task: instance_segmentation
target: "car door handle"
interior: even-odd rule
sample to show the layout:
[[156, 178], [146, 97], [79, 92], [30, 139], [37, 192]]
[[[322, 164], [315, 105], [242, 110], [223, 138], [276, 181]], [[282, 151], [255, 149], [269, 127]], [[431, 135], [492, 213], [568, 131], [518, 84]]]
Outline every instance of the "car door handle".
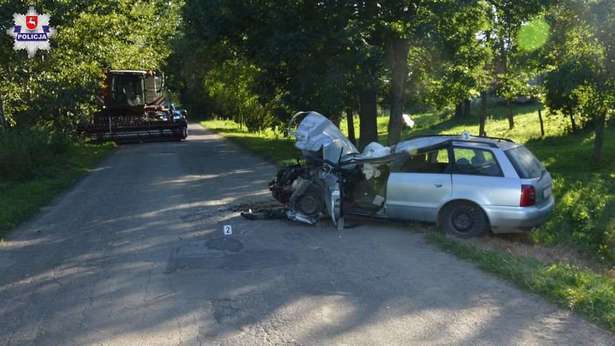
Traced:
[[440, 188], [444, 185], [440, 184], [435, 184], [433, 185], [437, 188]]

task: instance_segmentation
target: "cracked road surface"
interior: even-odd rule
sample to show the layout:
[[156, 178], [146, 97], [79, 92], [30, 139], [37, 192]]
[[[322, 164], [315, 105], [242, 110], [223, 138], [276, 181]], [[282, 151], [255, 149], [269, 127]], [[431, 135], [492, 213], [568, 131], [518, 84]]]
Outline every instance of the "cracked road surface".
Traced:
[[[153, 143], [121, 146], [111, 157], [28, 224], [21, 225], [0, 247], [0, 344], [70, 345], [103, 344], [139, 345], [212, 344], [570, 344], [614, 344], [613, 335], [576, 316], [516, 288], [426, 244], [423, 234], [410, 231], [408, 226], [364, 225], [339, 233], [326, 225], [310, 227], [277, 220], [252, 222], [241, 218], [230, 206], [268, 199], [267, 183], [276, 169], [193, 124], [189, 141], [178, 143]], [[222, 239], [224, 224], [232, 225], [233, 236]]]

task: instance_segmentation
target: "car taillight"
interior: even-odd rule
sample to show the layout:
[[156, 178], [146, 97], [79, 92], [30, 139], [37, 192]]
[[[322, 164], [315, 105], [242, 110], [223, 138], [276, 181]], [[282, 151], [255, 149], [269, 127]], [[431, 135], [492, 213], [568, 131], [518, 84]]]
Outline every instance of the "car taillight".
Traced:
[[536, 195], [534, 186], [530, 185], [522, 185], [521, 188], [520, 206], [523, 207], [531, 206], [535, 204], [536, 200]]

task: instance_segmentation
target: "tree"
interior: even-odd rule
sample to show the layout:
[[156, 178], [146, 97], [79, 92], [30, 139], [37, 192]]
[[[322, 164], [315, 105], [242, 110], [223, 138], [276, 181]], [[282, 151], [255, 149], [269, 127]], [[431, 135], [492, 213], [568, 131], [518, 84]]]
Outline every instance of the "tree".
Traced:
[[388, 144], [394, 144], [399, 141], [402, 127], [402, 117], [405, 93], [405, 87], [408, 74], [408, 55], [411, 42], [417, 35], [421, 20], [419, 13], [422, 9], [422, 1], [389, 1], [373, 2], [365, 22], [364, 30], [369, 36], [374, 45], [379, 46], [386, 54], [391, 76], [389, 93], [390, 101], [390, 112], [388, 130]]
[[551, 18], [554, 34], [549, 45], [550, 53], [547, 57], [548, 61], [553, 67], [546, 77], [546, 101], [551, 109], [560, 111], [574, 119], [573, 115], [579, 115], [580, 126], [590, 125], [594, 127], [595, 135], [592, 162], [599, 163], [602, 159], [602, 149], [605, 124], [610, 111], [615, 105], [615, 3], [608, 0], [591, 1], [569, 0], [553, 6]]
[[376, 119], [378, 94], [380, 89], [383, 54], [380, 46], [376, 44], [365, 34], [374, 3], [288, 1], [234, 2], [206, 1], [187, 1], [184, 13], [186, 21], [184, 40], [190, 42], [180, 54], [191, 57], [190, 47], [198, 46], [207, 47], [215, 52], [227, 52], [207, 56], [206, 68], [200, 78], [205, 78], [208, 69], [219, 69], [227, 60], [237, 61], [254, 67], [249, 89], [260, 105], [270, 105], [279, 122], [283, 122], [293, 113], [299, 110], [317, 110], [329, 116], [336, 123], [348, 109], [358, 109], [361, 122], [360, 137], [362, 145], [377, 139]]
[[474, 1], [435, 1], [416, 0], [412, 1], [388, 1], [372, 2], [370, 15], [365, 17], [364, 31], [374, 44], [386, 52], [386, 59], [390, 75], [389, 91], [390, 111], [388, 129], [388, 144], [395, 144], [400, 140], [403, 122], [402, 117], [405, 103], [406, 90], [409, 68], [408, 63], [410, 48], [420, 46], [434, 46], [432, 41], [447, 35], [439, 35], [437, 31], [442, 25], [444, 18], [449, 19], [453, 16], [461, 19], [465, 11], [471, 6]]
[[[380, 9], [381, 31], [390, 56], [391, 65], [391, 110], [389, 124], [389, 144], [397, 143], [401, 132], [401, 116], [405, 83], [407, 75], [408, 44], [421, 45], [440, 50], [433, 55], [443, 58], [439, 74], [442, 78], [437, 83], [435, 99], [437, 104], [444, 105], [453, 101], [456, 108], [456, 116], [462, 116], [470, 111], [470, 98], [482, 95], [481, 105], [486, 103], [487, 89], [491, 87], [496, 90], [510, 102], [520, 92], [521, 88], [528, 81], [519, 78], [522, 65], [515, 65], [512, 58], [518, 49], [515, 40], [516, 34], [523, 23], [543, 9], [546, 0], [525, 0], [521, 1], [499, 0], [485, 1], [430, 1], [382, 2]], [[485, 107], [481, 107], [481, 134], [484, 135]], [[509, 115], [509, 128], [515, 127], [511, 111]]]
[[[48, 52], [40, 50], [34, 58], [28, 59], [23, 51], [14, 51], [11, 47], [13, 43], [9, 35], [0, 35], [0, 98], [4, 99], [6, 117], [9, 123], [15, 126], [50, 125], [60, 129], [69, 128], [96, 108], [95, 96], [103, 79], [103, 68], [159, 69], [170, 53], [170, 42], [180, 20], [181, 0], [158, 0], [139, 2], [121, 0], [116, 2], [92, 1], [84, 3], [80, 1], [39, 1], [37, 10], [51, 16], [51, 25], [58, 29], [51, 41], [52, 49]], [[28, 7], [26, 1], [2, 2], [0, 9], [0, 28], [4, 33], [12, 24], [12, 13], [25, 13]], [[115, 30], [100, 30], [111, 27]]]
[[435, 78], [432, 101], [437, 107], [446, 109], [455, 106], [455, 117], [462, 117], [469, 115], [470, 99], [479, 95], [481, 91], [487, 88], [489, 81], [489, 75], [484, 72], [489, 66], [491, 59], [489, 47], [485, 43], [483, 32], [488, 25], [483, 2], [470, 2], [452, 5], [452, 9], [448, 10], [448, 15], [439, 18], [435, 32], [438, 36], [432, 41], [431, 56], [432, 65], [436, 66], [433, 72]]
[[[323, 113], [339, 119], [344, 109], [346, 73], [351, 67], [342, 63], [346, 61], [347, 38], [344, 27], [350, 14], [351, 7], [343, 3], [318, 3], [299, 1], [226, 2], [214, 1], [187, 1], [184, 13], [186, 19], [185, 40], [191, 42], [187, 47], [202, 46], [217, 52], [225, 50], [227, 54], [216, 54], [206, 59], [215, 61], [207, 68], [215, 68], [230, 59], [254, 66], [256, 72], [250, 88], [261, 104], [277, 103], [280, 112], [276, 112], [282, 122], [297, 110], [316, 109]], [[181, 51], [183, 55], [191, 56], [191, 51]]]
[[518, 58], [519, 48], [518, 35], [522, 25], [543, 11], [549, 0], [486, 0], [486, 14], [489, 19], [489, 26], [484, 33], [486, 43], [491, 50], [494, 59], [490, 71], [493, 89], [506, 100], [509, 110], [507, 115], [510, 129], [514, 128], [514, 119], [512, 109], [512, 103], [528, 83], [525, 71], [525, 65], [519, 62]]

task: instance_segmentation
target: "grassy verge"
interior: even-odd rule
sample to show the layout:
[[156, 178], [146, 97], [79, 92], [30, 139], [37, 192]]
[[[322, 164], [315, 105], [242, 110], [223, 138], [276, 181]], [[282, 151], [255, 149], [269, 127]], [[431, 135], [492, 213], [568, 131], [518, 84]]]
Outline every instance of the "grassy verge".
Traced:
[[66, 151], [57, 155], [43, 167], [39, 167], [32, 178], [18, 180], [0, 180], [0, 240], [4, 237], [10, 230], [36, 213], [39, 209], [47, 204], [57, 195], [71, 185], [80, 177], [87, 172], [89, 168], [93, 168], [101, 159], [113, 149], [114, 145], [110, 143], [101, 145], [69, 145]]
[[615, 280], [568, 264], [557, 263], [548, 265], [542, 263], [532, 258], [515, 256], [502, 252], [479, 249], [473, 246], [462, 244], [439, 233], [430, 233], [427, 237], [429, 241], [446, 251], [474, 263], [481, 269], [494, 274], [517, 285], [522, 288], [541, 295], [564, 308], [578, 312], [587, 318], [615, 332]]

